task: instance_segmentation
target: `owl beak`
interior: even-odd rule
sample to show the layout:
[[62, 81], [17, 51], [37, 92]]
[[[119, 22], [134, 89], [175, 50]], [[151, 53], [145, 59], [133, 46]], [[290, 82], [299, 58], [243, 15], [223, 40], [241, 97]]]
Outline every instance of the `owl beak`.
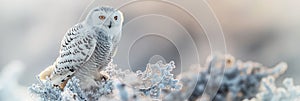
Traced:
[[110, 20], [110, 25], [109, 23], [108, 28], [111, 28], [112, 26], [112, 22]]

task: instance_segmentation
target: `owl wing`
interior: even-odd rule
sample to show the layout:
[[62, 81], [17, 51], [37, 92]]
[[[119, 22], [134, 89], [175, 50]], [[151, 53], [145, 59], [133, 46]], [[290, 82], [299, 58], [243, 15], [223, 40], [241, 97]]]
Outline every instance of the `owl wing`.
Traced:
[[109, 54], [109, 60], [108, 58], [109, 61], [115, 56], [118, 49], [117, 45], [115, 43], [112, 47], [112, 48]]
[[89, 60], [95, 49], [97, 41], [89, 34], [87, 33], [91, 33], [91, 32], [83, 28], [83, 25], [75, 25], [74, 27], [68, 30], [61, 43], [60, 55], [57, 59], [53, 66], [54, 66], [54, 70], [51, 75], [50, 78], [53, 84], [58, 85], [60, 84], [71, 77], [78, 68]]
[[[118, 37], [114, 37], [113, 40], [113, 45], [112, 49], [110, 53], [110, 57], [109, 55], [110, 59], [115, 56], [118, 50], [118, 47], [121, 36], [116, 36]], [[120, 31], [120, 33], [121, 33], [121, 32]]]

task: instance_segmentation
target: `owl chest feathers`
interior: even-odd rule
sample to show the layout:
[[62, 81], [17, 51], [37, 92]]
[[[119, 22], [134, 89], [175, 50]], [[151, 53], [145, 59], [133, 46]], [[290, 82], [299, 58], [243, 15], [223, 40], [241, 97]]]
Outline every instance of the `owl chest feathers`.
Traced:
[[110, 38], [107, 36], [102, 33], [104, 32], [97, 32], [95, 33], [98, 34], [93, 37], [97, 40], [97, 44], [93, 53], [90, 58], [84, 66], [84, 67], [91, 68], [100, 69], [107, 65], [109, 64], [107, 63], [109, 63], [111, 59], [110, 55], [112, 50], [112, 46], [113, 47], [111, 38]]

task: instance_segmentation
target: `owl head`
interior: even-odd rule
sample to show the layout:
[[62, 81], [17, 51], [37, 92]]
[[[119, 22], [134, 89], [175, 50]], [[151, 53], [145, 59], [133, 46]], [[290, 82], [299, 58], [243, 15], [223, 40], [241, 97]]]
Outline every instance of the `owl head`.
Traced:
[[112, 34], [117, 34], [119, 33], [114, 31], [118, 31], [120, 32], [122, 28], [123, 20], [123, 16], [122, 12], [118, 10], [108, 6], [102, 6], [100, 7], [96, 7], [90, 11], [85, 20], [85, 22], [89, 25], [94, 26], [92, 27], [97, 27], [107, 29], [108, 32]]

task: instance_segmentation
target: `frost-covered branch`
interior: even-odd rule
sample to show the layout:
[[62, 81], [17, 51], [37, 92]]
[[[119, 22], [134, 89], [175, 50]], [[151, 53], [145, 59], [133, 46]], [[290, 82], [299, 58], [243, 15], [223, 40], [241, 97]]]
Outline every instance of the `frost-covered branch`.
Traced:
[[246, 99], [243, 101], [298, 101], [300, 98], [300, 86], [298, 85], [294, 85], [293, 80], [294, 79], [288, 78], [284, 79], [283, 83], [284, 87], [285, 88], [280, 87], [276, 87], [275, 80], [275, 78], [271, 76], [270, 77], [264, 78], [262, 81], [261, 86], [261, 90], [254, 98], [250, 100]]
[[175, 66], [173, 61], [167, 64], [162, 64], [162, 62], [158, 62], [155, 64], [148, 64], [145, 71], [137, 71], [137, 73], [131, 72], [128, 70], [123, 71], [117, 68], [116, 65], [111, 64], [106, 68], [105, 73], [111, 77], [110, 79], [101, 81], [102, 82], [97, 82], [99, 86], [92, 90], [86, 91], [80, 89], [79, 82], [80, 82], [75, 76], [70, 79], [63, 90], [57, 87], [54, 87], [48, 79], [45, 83], [37, 84], [33, 84], [29, 89], [31, 93], [35, 95], [44, 101], [51, 100], [75, 101], [82, 101], [87, 100], [91, 101], [107, 99], [113, 100], [111, 99], [118, 100], [127, 101], [131, 99], [144, 99], [149, 98], [158, 99], [161, 95], [160, 93], [162, 89], [179, 90], [181, 86], [179, 83], [179, 80], [175, 79], [171, 73], [171, 72]]
[[[74, 77], [68, 81], [67, 85], [63, 90], [53, 87], [51, 83], [48, 81], [41, 84], [33, 84], [30, 88], [31, 92], [42, 100], [59, 100], [68, 101], [97, 100], [128, 101], [153, 100], [176, 101], [188, 100], [193, 101], [200, 99], [204, 100], [223, 101], [239, 101], [249, 99], [257, 101], [267, 101], [271, 100], [280, 101], [287, 101], [299, 98], [300, 95], [298, 86], [294, 86], [291, 79], [286, 79], [284, 82], [286, 89], [275, 87], [274, 80], [280, 75], [285, 72], [287, 68], [287, 64], [281, 63], [272, 68], [269, 68], [255, 62], [243, 62], [239, 60], [236, 61], [235, 58], [229, 55], [215, 55], [208, 58], [206, 65], [203, 67], [196, 65], [188, 71], [185, 71], [175, 78], [171, 72], [175, 67], [174, 62], [164, 64], [160, 61], [154, 64], [148, 64], [145, 71], [141, 71], [139, 70], [135, 72], [120, 69], [114, 64], [110, 64], [103, 72], [109, 75], [109, 79], [98, 82], [98, 86], [91, 91], [85, 91], [81, 90], [79, 84], [80, 81]], [[261, 90], [260, 88], [265, 88]]]
[[[196, 66], [196, 68], [193, 68], [181, 74], [181, 82], [186, 86], [183, 86], [182, 91], [178, 92], [174, 92], [165, 99], [168, 100], [172, 100], [179, 101], [183, 99], [188, 99], [192, 101], [199, 99], [203, 99], [217, 101], [240, 101], [246, 98], [253, 98], [258, 93], [260, 84], [262, 79], [267, 76], [271, 76], [276, 77], [281, 74], [287, 69], [287, 65], [284, 63], [279, 64], [273, 68], [268, 68], [258, 63], [254, 62], [248, 62], [236, 61], [233, 56], [227, 55], [216, 55], [208, 58], [207, 65], [199, 70], [200, 66]], [[216, 94], [211, 92], [213, 92], [216, 90]], [[208, 83], [209, 79], [212, 82]], [[219, 81], [222, 84], [218, 85]], [[219, 87], [219, 89], [215, 89], [215, 88]]]

